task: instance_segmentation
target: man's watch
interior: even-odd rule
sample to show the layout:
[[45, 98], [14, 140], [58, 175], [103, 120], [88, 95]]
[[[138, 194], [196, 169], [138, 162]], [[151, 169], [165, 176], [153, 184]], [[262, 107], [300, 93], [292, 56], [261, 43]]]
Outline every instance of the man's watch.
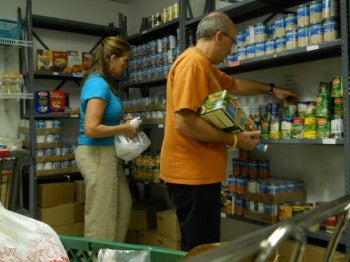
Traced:
[[269, 85], [269, 94], [272, 95], [273, 95], [273, 91], [275, 87], [275, 85], [276, 84], [272, 83], [267, 84]]

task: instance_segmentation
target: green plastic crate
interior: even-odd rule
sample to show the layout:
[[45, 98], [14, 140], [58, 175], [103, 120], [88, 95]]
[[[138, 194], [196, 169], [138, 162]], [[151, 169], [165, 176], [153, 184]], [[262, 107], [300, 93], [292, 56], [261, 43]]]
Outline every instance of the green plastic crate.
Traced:
[[107, 241], [77, 237], [63, 235], [59, 235], [60, 239], [66, 251], [71, 262], [78, 261], [76, 262], [87, 261], [97, 261], [97, 256], [100, 249], [104, 249], [125, 250], [150, 250], [150, 262], [174, 262], [181, 261], [186, 254], [186, 252], [156, 247], [151, 246], [137, 245], [117, 242]]

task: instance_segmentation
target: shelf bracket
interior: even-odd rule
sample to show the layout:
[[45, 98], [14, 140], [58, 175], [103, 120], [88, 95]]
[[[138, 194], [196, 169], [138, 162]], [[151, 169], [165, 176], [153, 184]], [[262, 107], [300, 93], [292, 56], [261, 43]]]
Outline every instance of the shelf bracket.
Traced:
[[33, 35], [44, 48], [46, 50], [50, 50], [50, 49], [42, 40], [33, 30], [32, 34], [33, 32]]

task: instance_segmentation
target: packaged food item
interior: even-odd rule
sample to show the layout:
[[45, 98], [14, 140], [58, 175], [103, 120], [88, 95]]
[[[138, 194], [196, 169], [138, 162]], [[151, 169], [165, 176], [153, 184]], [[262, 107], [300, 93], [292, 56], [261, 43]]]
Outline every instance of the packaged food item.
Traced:
[[89, 69], [91, 65], [92, 61], [92, 54], [88, 52], [82, 52], [82, 69], [83, 73], [86, 73]]
[[34, 99], [35, 101], [35, 109], [37, 113], [45, 114], [50, 112], [49, 105], [49, 92], [45, 91], [35, 91]]
[[40, 71], [52, 71], [53, 63], [53, 52], [54, 51], [50, 50], [37, 49], [36, 53], [37, 63], [37, 70]]
[[52, 71], [55, 72], [65, 72], [67, 68], [67, 52], [65, 51], [52, 51], [53, 61]]
[[65, 92], [60, 90], [50, 90], [49, 93], [49, 108], [50, 112], [57, 113], [64, 113], [65, 111]]
[[68, 55], [68, 66], [67, 73], [76, 74], [81, 74], [83, 73], [82, 58], [82, 52], [80, 51], [67, 51]]
[[[251, 131], [256, 130], [256, 126], [254, 122], [242, 108], [237, 101], [227, 90], [222, 90], [209, 95], [205, 100], [202, 106], [199, 111], [199, 115], [210, 123], [214, 125], [219, 128], [229, 132]], [[267, 145], [258, 144], [256, 149], [263, 151], [267, 151]]]
[[23, 84], [24, 83], [23, 76], [21, 73], [14, 71], [7, 71], [2, 74], [2, 92], [7, 93], [21, 93]]

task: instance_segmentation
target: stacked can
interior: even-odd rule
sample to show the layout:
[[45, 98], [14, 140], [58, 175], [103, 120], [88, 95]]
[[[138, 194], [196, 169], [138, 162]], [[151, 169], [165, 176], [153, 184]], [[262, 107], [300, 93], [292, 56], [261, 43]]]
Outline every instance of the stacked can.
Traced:
[[331, 96], [332, 114], [333, 112], [331, 123], [331, 137], [335, 138], [339, 138], [343, 137], [343, 133], [344, 129], [343, 124], [343, 89], [342, 78], [340, 77], [334, 77], [331, 83]]

